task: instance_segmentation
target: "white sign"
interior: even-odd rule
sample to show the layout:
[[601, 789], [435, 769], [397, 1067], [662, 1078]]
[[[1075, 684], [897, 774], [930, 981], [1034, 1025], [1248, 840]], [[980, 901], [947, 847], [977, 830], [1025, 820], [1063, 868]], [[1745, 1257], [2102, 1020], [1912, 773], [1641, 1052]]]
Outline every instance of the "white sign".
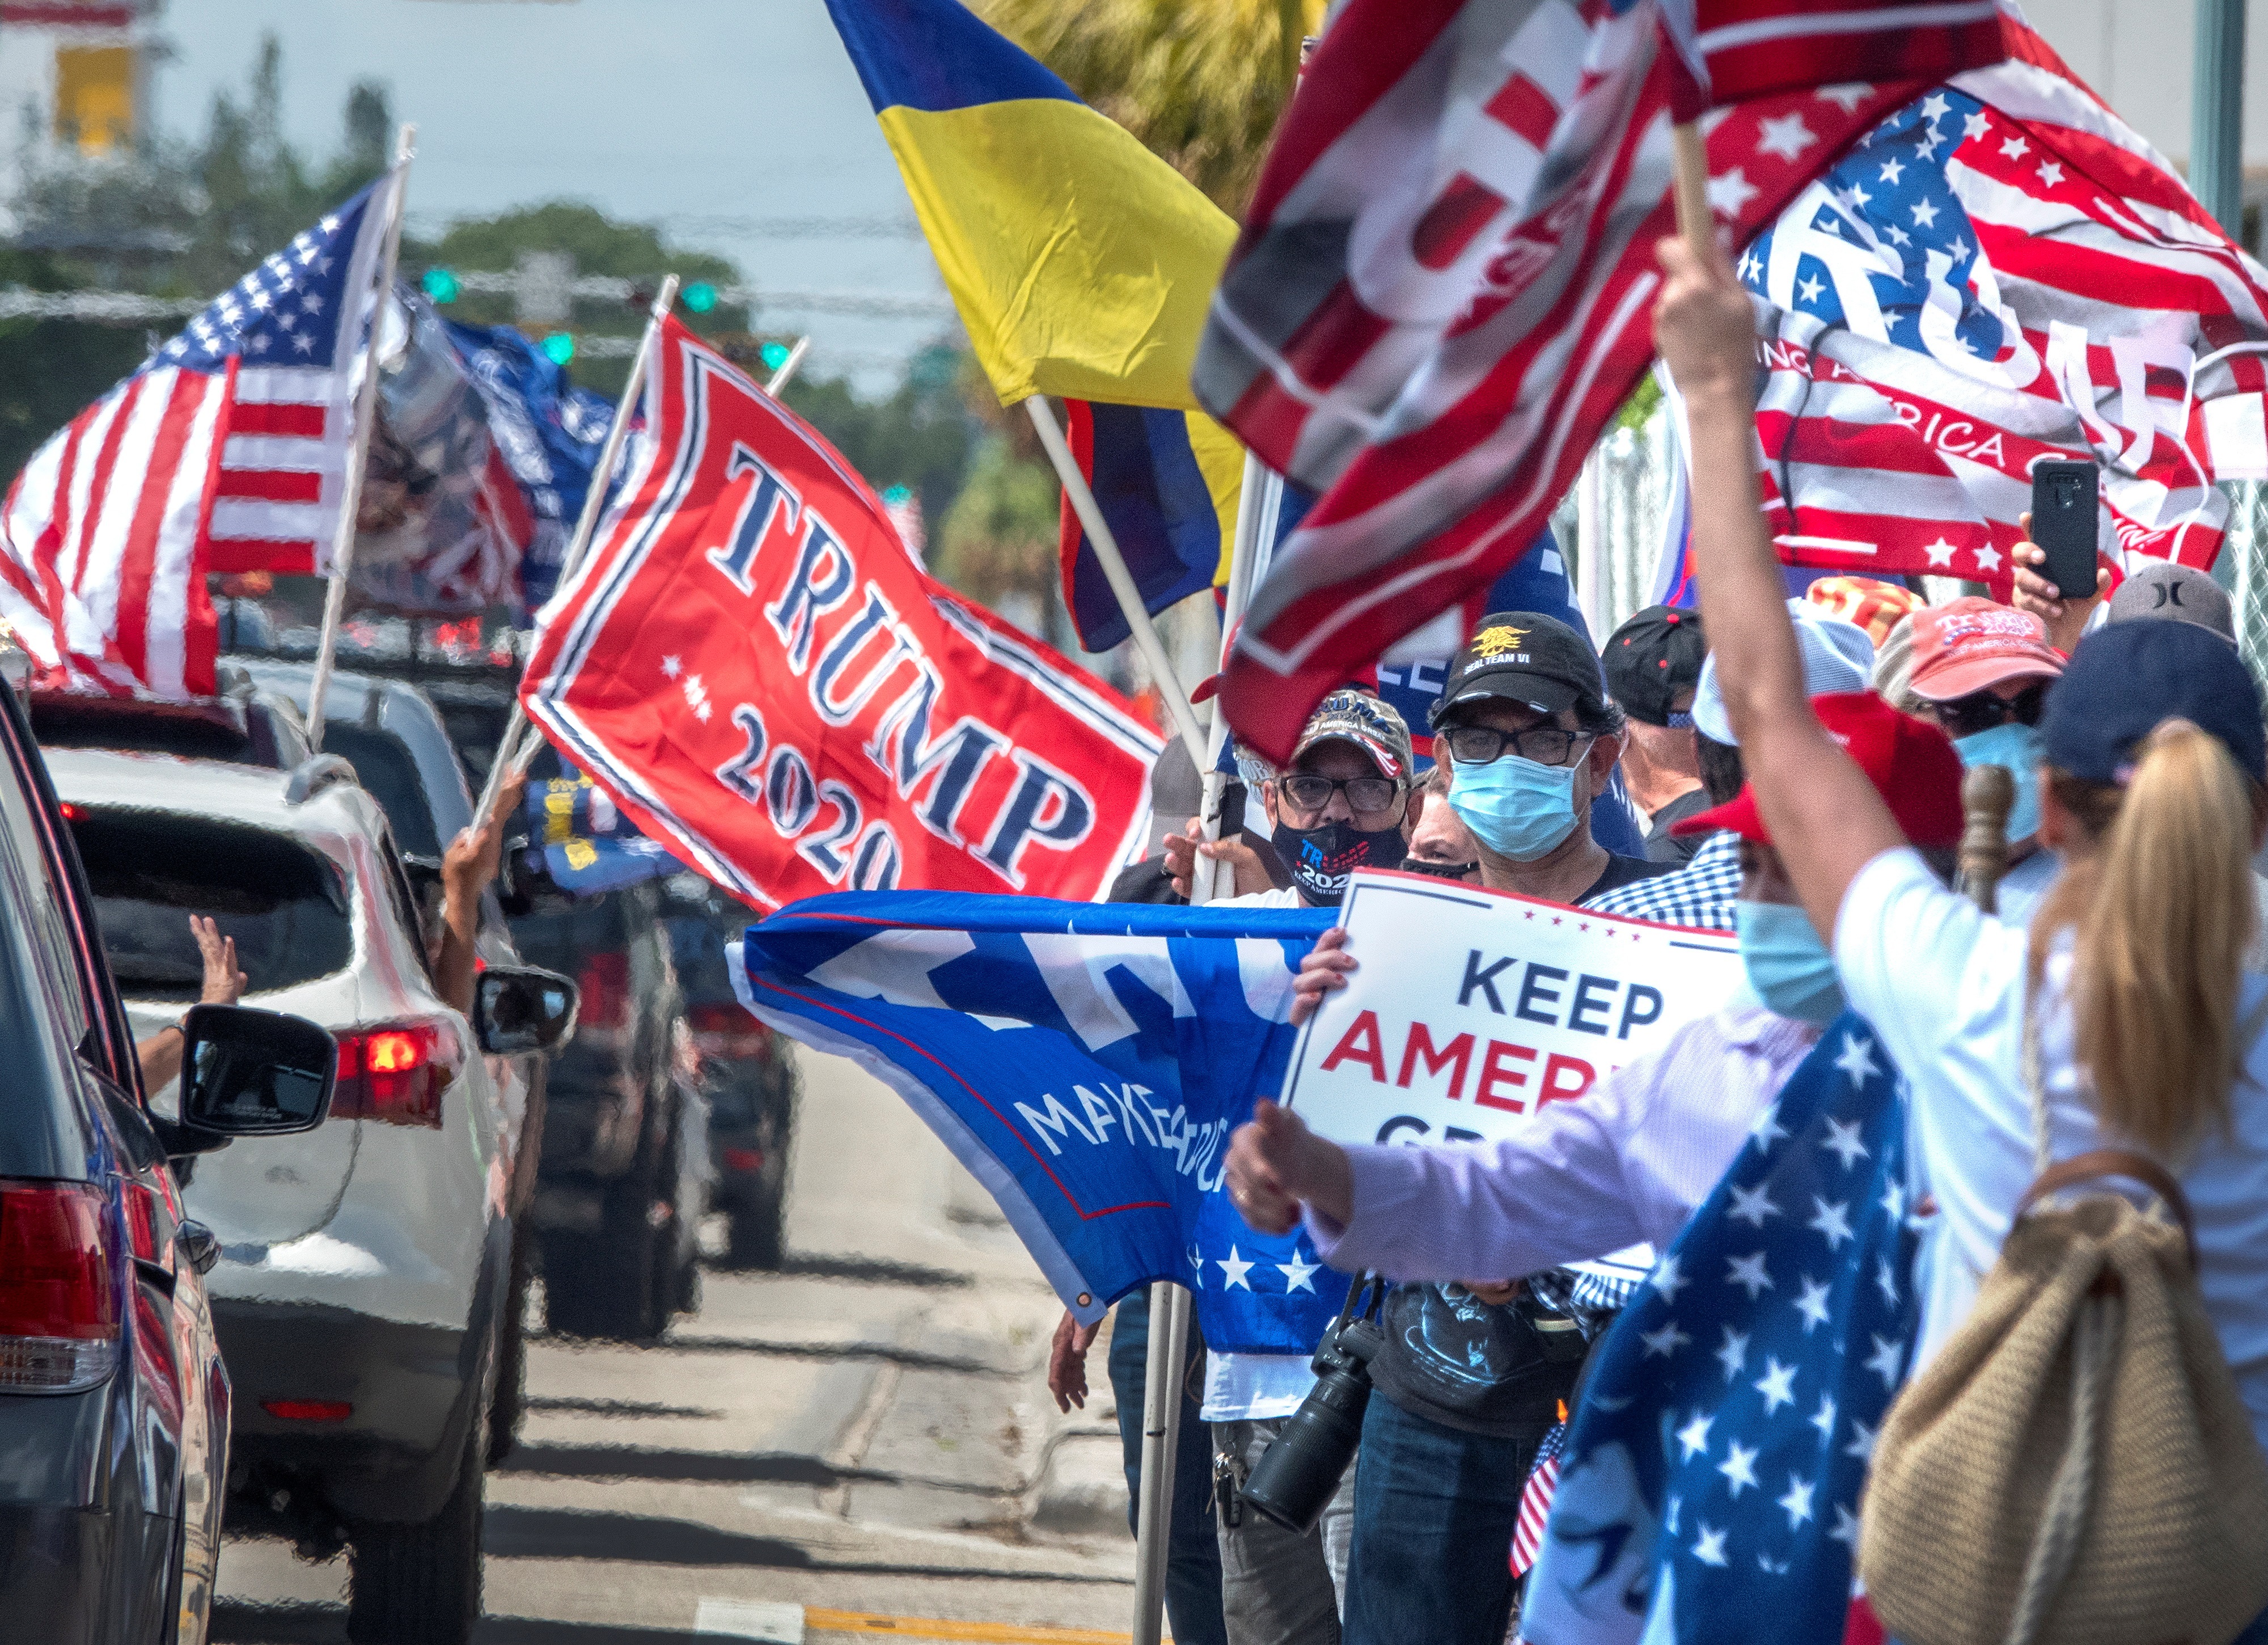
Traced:
[[1653, 1049], [1680, 1025], [1726, 1006], [1742, 979], [1733, 935], [1656, 925], [1413, 874], [1364, 870], [1352, 874], [1343, 911], [1348, 952], [1360, 963], [1344, 989], [1327, 995], [1297, 1045], [1283, 1100], [1322, 1135], [1345, 1143], [1490, 1140], [1507, 1134], [1546, 1103], [1580, 1098], [1599, 1078]]

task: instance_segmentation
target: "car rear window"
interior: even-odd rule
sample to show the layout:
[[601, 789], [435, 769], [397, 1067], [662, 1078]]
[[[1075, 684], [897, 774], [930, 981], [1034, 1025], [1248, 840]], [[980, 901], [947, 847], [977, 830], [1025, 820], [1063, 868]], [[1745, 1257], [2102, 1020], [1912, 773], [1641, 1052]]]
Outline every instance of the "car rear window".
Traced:
[[339, 755], [354, 766], [363, 786], [375, 798], [388, 819], [399, 850], [406, 855], [438, 859], [442, 854], [429, 798], [411, 752], [399, 738], [336, 719], [329, 719], [324, 728], [324, 752]]
[[203, 963], [188, 922], [191, 914], [209, 915], [236, 944], [239, 963], [254, 992], [289, 987], [344, 970], [353, 958], [351, 918], [345, 876], [329, 859], [285, 835], [252, 826], [153, 810], [77, 808], [72, 827], [94, 896], [105, 948], [122, 993], [132, 998], [193, 1001], [201, 991]]
[[551, 968], [572, 975], [578, 970], [583, 957], [593, 952], [622, 950], [630, 940], [621, 894], [610, 892], [559, 911], [539, 913], [513, 919], [512, 927], [516, 946], [526, 963]]

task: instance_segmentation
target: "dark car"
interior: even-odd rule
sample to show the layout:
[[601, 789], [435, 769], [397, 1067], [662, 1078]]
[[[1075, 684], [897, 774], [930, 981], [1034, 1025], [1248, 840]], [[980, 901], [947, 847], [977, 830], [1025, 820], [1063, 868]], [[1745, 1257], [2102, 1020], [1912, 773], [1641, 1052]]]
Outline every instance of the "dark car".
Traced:
[[256, 686], [241, 666], [222, 663], [219, 695], [177, 702], [123, 698], [63, 690], [33, 690], [28, 697], [29, 723], [40, 746], [166, 754], [289, 771], [301, 765], [312, 753], [297, 706], [281, 694]]
[[[136, 1044], [102, 949], [86, 881], [15, 694], [0, 690], [0, 896], [9, 906], [0, 935], [0, 1035], [5, 1035], [9, 1078], [0, 1083], [0, 1612], [7, 1637], [50, 1642], [202, 1641], [217, 1564], [232, 1398], [202, 1277], [218, 1256], [211, 1234], [184, 1217], [175, 1166], [235, 1132], [279, 1134], [318, 1125], [328, 1103], [336, 1052], [320, 1029], [269, 1013], [203, 1007], [189, 1027], [243, 1073], [263, 1076], [270, 1094], [289, 1094], [265, 1115], [214, 1110], [217, 1088], [199, 1082], [185, 1095], [180, 1121], [157, 1118], [145, 1107]], [[293, 1058], [263, 1059], [258, 1037], [269, 1031]]]
[[514, 934], [526, 962], [573, 977], [580, 989], [579, 1031], [549, 1068], [544, 1145], [532, 1211], [541, 1249], [548, 1325], [561, 1334], [635, 1340], [659, 1335], [674, 1314], [695, 1307], [697, 1291], [697, 1225], [707, 1163], [706, 1116], [695, 1080], [693, 1052], [658, 884], [647, 882], [572, 899], [538, 890], [528, 894], [534, 911], [513, 919]]
[[711, 1206], [728, 1215], [728, 1259], [733, 1266], [771, 1269], [781, 1265], [790, 1153], [799, 1084], [794, 1063], [786, 1045], [740, 1004], [729, 976], [725, 945], [737, 940], [752, 918], [749, 910], [698, 875], [686, 873], [664, 881], [665, 912], [709, 1115], [709, 1130], [716, 1177], [710, 1194]]

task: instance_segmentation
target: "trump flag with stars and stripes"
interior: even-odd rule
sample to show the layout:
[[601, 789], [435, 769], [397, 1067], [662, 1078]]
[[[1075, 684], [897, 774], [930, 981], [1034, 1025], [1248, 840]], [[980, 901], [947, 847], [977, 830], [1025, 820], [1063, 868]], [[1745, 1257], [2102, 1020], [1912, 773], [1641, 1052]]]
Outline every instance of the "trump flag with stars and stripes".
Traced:
[[1224, 1190], [1229, 1133], [1249, 1117], [1255, 1094], [1278, 1091], [1297, 1034], [1287, 1021], [1297, 967], [1335, 911], [1085, 904], [949, 893], [838, 893], [804, 901], [752, 927], [730, 952], [741, 1002], [773, 1029], [819, 1051], [848, 1056], [898, 1092], [989, 1191], [1069, 1309], [1084, 1323], [1097, 1321], [1112, 1301], [1145, 1282], [1169, 1279], [1191, 1287], [1205, 1343], [1220, 1352], [1307, 1353], [1343, 1302], [1349, 1280], [1322, 1266], [1303, 1231], [1263, 1236], [1244, 1223]]
[[366, 188], [251, 271], [128, 378], [42, 446], [15, 480], [0, 508], [0, 616], [44, 670], [43, 684], [177, 698], [215, 691], [216, 626], [204, 573], [261, 570], [300, 573], [327, 572], [354, 444], [355, 398], [377, 297], [377, 269], [402, 177], [399, 169]]
[[1710, 203], [1736, 245], [1756, 232], [1859, 134], [1946, 73], [2001, 55], [1999, 18], [1989, 4], [1801, 5], [1778, 0], [1351, 0], [1329, 26], [1275, 141], [1200, 343], [1195, 379], [1200, 400], [1270, 467], [1321, 497], [1256, 593], [1228, 672], [1225, 697], [1237, 730], [1270, 757], [1284, 758], [1315, 700], [1403, 636], [1490, 581], [1534, 538], [1651, 358], [1655, 241], [1674, 232], [1671, 117], [1744, 97], [1707, 129]]
[[2091, 459], [2101, 470], [2100, 557], [2121, 576], [2146, 557], [2212, 565], [2229, 511], [2215, 480], [2268, 477], [2268, 274], [2213, 222], [2165, 159], [2102, 104], [2031, 31], [2010, 22], [2011, 60], [1944, 82], [1889, 115], [1792, 203], [1740, 258], [1739, 272], [1757, 302], [1765, 371], [1758, 412], [1763, 498], [1781, 557], [1789, 563], [1884, 574], [1924, 573], [1982, 580], [2007, 599], [2034, 463], [2043, 458]]
[[1752, 1128], [1749, 1140], [1601, 1344], [1557, 1462], [1557, 1483], [1521, 1619], [1521, 1639], [1535, 1645], [1812, 1645], [1842, 1640], [1852, 1592], [1859, 1505], [1881, 1420], [1904, 1374], [1919, 1320], [1905, 1162], [1904, 1110], [1896, 1073], [1865, 1020], [1848, 1012], [1832, 1024]]

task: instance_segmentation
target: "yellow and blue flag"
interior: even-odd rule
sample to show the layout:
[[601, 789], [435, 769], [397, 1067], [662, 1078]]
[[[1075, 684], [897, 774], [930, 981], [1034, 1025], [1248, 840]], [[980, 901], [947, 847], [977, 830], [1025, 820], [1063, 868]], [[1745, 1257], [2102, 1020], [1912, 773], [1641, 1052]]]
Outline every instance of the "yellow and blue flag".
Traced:
[[[1225, 586], [1241, 477], [1241, 446], [1199, 410], [1189, 380], [1208, 304], [1236, 233], [1231, 218], [1125, 129], [1082, 102], [1058, 77], [953, 0], [828, 0], [829, 11], [865, 88], [979, 362], [1004, 404], [1044, 392], [1066, 400], [1074, 450], [1148, 609], [1155, 614], [1203, 587]], [[1079, 520], [1065, 507], [1061, 545], [1066, 603], [1086, 650], [1107, 650], [1128, 631]]]

